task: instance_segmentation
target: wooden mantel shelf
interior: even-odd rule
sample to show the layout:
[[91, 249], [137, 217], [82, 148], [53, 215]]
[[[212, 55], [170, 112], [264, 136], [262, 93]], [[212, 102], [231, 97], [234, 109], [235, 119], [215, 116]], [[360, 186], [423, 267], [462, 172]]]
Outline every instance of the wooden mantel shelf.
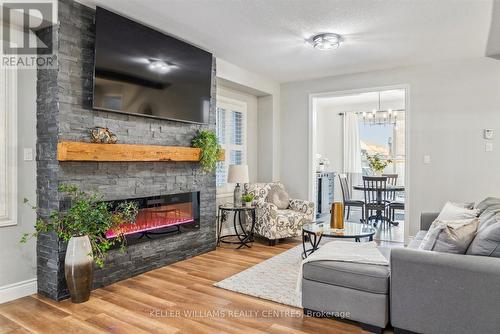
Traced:
[[[201, 153], [200, 148], [186, 147], [147, 145], [121, 144], [101, 144], [81, 142], [62, 141], [58, 143], [57, 152], [57, 157], [59, 161], [99, 161], [103, 162], [162, 161], [170, 161], [174, 162], [189, 161], [199, 161]], [[224, 160], [224, 151], [220, 155], [219, 160]]]

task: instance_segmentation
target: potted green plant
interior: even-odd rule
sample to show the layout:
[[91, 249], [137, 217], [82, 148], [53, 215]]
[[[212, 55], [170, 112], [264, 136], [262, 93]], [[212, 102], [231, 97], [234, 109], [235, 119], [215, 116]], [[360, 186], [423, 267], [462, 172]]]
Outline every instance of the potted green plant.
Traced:
[[375, 175], [380, 176], [383, 172], [386, 167], [391, 163], [392, 163], [392, 160], [388, 159], [383, 160], [379, 154], [370, 155], [368, 153], [366, 157], [370, 167], [374, 173]]
[[244, 203], [246, 207], [251, 207], [253, 201], [255, 197], [253, 194], [246, 194], [242, 196], [242, 200]]
[[208, 130], [200, 130], [192, 140], [192, 146], [201, 149], [201, 155], [200, 162], [204, 171], [207, 172], [211, 172], [215, 171], [216, 165], [221, 151], [221, 147], [218, 143], [217, 137], [214, 131]]
[[[67, 243], [67, 247], [65, 259], [65, 275], [72, 302], [77, 303], [85, 302], [89, 299], [93, 278], [93, 261], [100, 267], [103, 267], [105, 258], [112, 246], [119, 244], [122, 251], [126, 248], [125, 238], [120, 228], [123, 223], [134, 223], [138, 212], [137, 204], [133, 202], [124, 202], [113, 209], [109, 203], [103, 201], [102, 195], [80, 191], [75, 185], [61, 185], [58, 191], [67, 195], [71, 202], [69, 208], [65, 211], [53, 211], [46, 220], [38, 218], [35, 224], [35, 233], [25, 233], [20, 241], [24, 243], [31, 237], [36, 237], [42, 233], [55, 232], [58, 238]], [[117, 237], [108, 240], [104, 234], [109, 230], [117, 231]], [[26, 198], [25, 203], [30, 204]]]

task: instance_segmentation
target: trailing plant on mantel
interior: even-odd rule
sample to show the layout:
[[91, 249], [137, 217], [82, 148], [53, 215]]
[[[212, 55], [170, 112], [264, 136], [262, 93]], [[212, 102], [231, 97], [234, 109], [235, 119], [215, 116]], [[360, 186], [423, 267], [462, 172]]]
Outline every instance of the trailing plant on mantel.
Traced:
[[[90, 254], [99, 267], [103, 267], [105, 257], [112, 246], [119, 244], [122, 251], [124, 251], [126, 246], [124, 236], [120, 231], [120, 226], [125, 223], [134, 223], [138, 212], [137, 204], [133, 202], [123, 202], [113, 209], [110, 204], [103, 201], [103, 197], [96, 193], [87, 193], [80, 190], [75, 185], [60, 185], [58, 191], [67, 195], [72, 200], [69, 208], [66, 212], [55, 211], [51, 212], [49, 217], [46, 221], [40, 218], [38, 218], [35, 224], [35, 232], [30, 234], [26, 232], [21, 239], [21, 243], [25, 243], [30, 237], [36, 237], [41, 233], [51, 232], [54, 231], [61, 240], [67, 242], [73, 237], [84, 236], [88, 236], [92, 247], [92, 254]], [[113, 230], [117, 232], [117, 236], [111, 239], [106, 239], [105, 234], [109, 230]], [[29, 201], [25, 198], [24, 202], [29, 205]], [[35, 211], [36, 207], [32, 206]]]
[[217, 161], [221, 151], [221, 147], [218, 143], [217, 137], [214, 131], [208, 130], [200, 130], [192, 140], [192, 146], [201, 149], [201, 155], [200, 162], [204, 171], [207, 172], [211, 172], [215, 171]]

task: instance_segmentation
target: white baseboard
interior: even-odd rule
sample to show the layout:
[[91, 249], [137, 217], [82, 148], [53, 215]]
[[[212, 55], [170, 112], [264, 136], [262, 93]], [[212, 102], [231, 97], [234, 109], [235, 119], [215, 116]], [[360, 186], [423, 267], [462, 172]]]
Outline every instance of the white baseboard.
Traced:
[[37, 292], [37, 278], [31, 279], [7, 285], [0, 287], [0, 304], [13, 300], [27, 296], [33, 294]]

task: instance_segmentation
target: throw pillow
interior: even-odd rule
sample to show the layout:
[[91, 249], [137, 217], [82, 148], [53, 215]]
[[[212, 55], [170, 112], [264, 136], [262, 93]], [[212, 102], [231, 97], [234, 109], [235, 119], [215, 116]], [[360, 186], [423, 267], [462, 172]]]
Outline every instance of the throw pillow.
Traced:
[[449, 202], [451, 203], [455, 206], [456, 206], [467, 209], [474, 209], [474, 202], [466, 202], [462, 203], [458, 202]]
[[476, 255], [496, 257], [500, 257], [500, 213], [495, 216], [496, 221], [488, 226], [483, 228], [479, 231], [470, 245], [468, 249], [466, 254], [471, 255]]
[[467, 220], [443, 221], [437, 220], [432, 224], [428, 232], [419, 247], [419, 249], [439, 252], [461, 254], [465, 254], [469, 246], [473, 240], [479, 223], [479, 219], [475, 218]]
[[482, 230], [493, 224], [497, 222], [497, 221], [496, 217], [499, 212], [500, 214], [500, 208], [489, 211], [485, 212], [484, 212], [478, 217], [480, 221], [478, 229], [478, 233]]
[[452, 221], [459, 220], [470, 219], [474, 218], [478, 216], [478, 211], [474, 209], [470, 209], [458, 206], [451, 202], [447, 202], [444, 206], [436, 220], [445, 221]]
[[268, 193], [266, 201], [273, 204], [277, 206], [277, 208], [283, 210], [283, 209], [287, 209], [289, 207], [290, 197], [281, 184], [275, 184], [273, 185], [272, 185]]
[[482, 214], [488, 207], [495, 205], [500, 205], [500, 198], [492, 197], [487, 197], [487, 198], [477, 204], [475, 208], [478, 210], [478, 214]]

